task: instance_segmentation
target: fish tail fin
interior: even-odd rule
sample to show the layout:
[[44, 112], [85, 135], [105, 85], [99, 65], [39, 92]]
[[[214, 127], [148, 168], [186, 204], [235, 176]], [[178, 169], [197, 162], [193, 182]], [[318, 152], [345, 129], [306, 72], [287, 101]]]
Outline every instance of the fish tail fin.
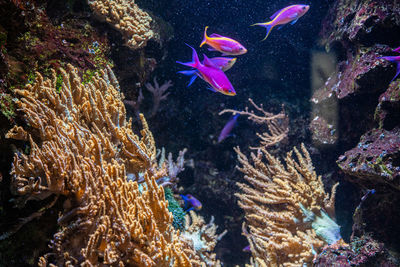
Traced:
[[266, 40], [269, 35], [271, 31], [274, 27], [275, 25], [272, 24], [272, 22], [269, 22], [265, 23], [257, 23], [250, 25], [253, 26], [258, 26], [265, 27], [267, 31], [266, 35], [262, 41]]
[[204, 32], [204, 36], [202, 41], [200, 45], [201, 48], [204, 44], [206, 44], [208, 38], [207, 33], [208, 26], [206, 26]]
[[396, 63], [396, 73], [394, 77], [390, 82], [391, 82], [397, 78], [397, 77], [400, 73], [400, 62], [397, 56], [386, 56], [382, 57], [378, 57], [378, 59], [384, 59], [389, 61], [393, 63]]
[[185, 75], [190, 76], [191, 76], [189, 84], [186, 86], [188, 87], [194, 82], [198, 75], [197, 74], [197, 70], [188, 70], [186, 71], [181, 71], [177, 72]]
[[[193, 62], [186, 62], [176, 61], [176, 63], [186, 66], [191, 67], [193, 66]], [[180, 71], [179, 73], [181, 73]]]
[[177, 72], [188, 76], [196, 75], [196, 72], [198, 71], [194, 70], [188, 70], [186, 71], [179, 71]]
[[400, 73], [400, 61], [396, 61], [397, 66], [396, 67], [396, 73], [394, 77], [391, 81], [391, 82], [395, 80]]
[[196, 51], [194, 48], [187, 44], [185, 45], [189, 46], [192, 50], [192, 61], [190, 62], [184, 62], [176, 61], [176, 63], [190, 67], [195, 68], [197, 68], [200, 62]]

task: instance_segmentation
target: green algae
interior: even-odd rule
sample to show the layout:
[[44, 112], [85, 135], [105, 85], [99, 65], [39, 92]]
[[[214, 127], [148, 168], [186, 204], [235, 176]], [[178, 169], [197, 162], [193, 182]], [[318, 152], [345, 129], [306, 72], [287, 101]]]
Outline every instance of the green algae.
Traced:
[[185, 226], [185, 217], [186, 213], [185, 212], [174, 197], [172, 190], [169, 188], [164, 188], [165, 194], [165, 198], [168, 202], [168, 209], [173, 215], [173, 227], [176, 229], [183, 230]]

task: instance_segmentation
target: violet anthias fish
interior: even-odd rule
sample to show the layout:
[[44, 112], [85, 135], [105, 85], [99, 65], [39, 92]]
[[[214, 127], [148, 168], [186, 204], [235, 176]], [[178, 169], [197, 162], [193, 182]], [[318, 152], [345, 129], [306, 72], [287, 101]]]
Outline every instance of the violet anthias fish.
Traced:
[[218, 138], [218, 143], [222, 142], [225, 139], [231, 135], [231, 132], [234, 127], [235, 127], [239, 114], [235, 114], [237, 115], [232, 116], [230, 120], [226, 123], [223, 129], [222, 129]]
[[247, 49], [237, 41], [231, 38], [219, 35], [214, 33], [209, 36], [207, 36], [207, 32], [208, 26], [206, 26], [204, 32], [204, 38], [201, 43], [200, 46], [201, 47], [205, 44], [206, 44], [213, 48], [208, 50], [214, 51], [213, 50], [221, 52], [224, 55], [241, 55], [246, 53]]
[[300, 17], [301, 17], [309, 10], [310, 6], [308, 5], [293, 5], [286, 7], [276, 12], [270, 17], [271, 21], [263, 23], [257, 23], [250, 26], [253, 26], [258, 25], [258, 26], [266, 27], [267, 31], [265, 38], [261, 41], [264, 41], [269, 35], [271, 31], [275, 26], [280, 25], [284, 25], [288, 23], [295, 24]]
[[221, 93], [226, 95], [233, 96], [237, 94], [231, 83], [223, 71], [216, 66], [205, 54], [204, 57], [203, 63], [200, 62], [196, 51], [193, 47], [189, 46], [192, 50], [192, 62], [185, 63], [177, 61], [177, 63], [194, 68], [197, 71], [191, 70], [177, 72], [179, 73], [192, 76], [190, 82], [188, 86], [190, 86], [193, 82], [197, 76], [207, 82], [210, 86], [210, 90]]
[[[238, 58], [224, 57], [216, 57], [208, 59], [218, 68], [225, 72], [231, 68], [235, 63], [237, 59]], [[193, 70], [193, 72], [186, 72], [183, 74], [192, 75], [197, 71], [195, 70]], [[204, 61], [201, 63], [204, 64]]]
[[[183, 200], [185, 204], [184, 210], [185, 209], [187, 211], [194, 209], [196, 210], [200, 210], [202, 209], [202, 205], [201, 202], [190, 194], [185, 195], [180, 195]], [[188, 207], [191, 206], [190, 208]]]
[[[210, 61], [219, 69], [220, 69], [225, 72], [226, 71], [230, 69], [235, 63], [236, 62], [236, 58], [224, 57], [216, 57], [212, 58], [209, 58]], [[191, 76], [191, 79], [188, 85], [189, 87], [199, 75], [197, 75], [198, 71], [199, 70], [189, 70], [187, 71], [180, 71], [179, 73], [186, 75]], [[204, 64], [204, 63], [205, 62], [201, 63]]]
[[236, 58], [226, 57], [213, 57], [215, 58], [210, 58], [210, 59], [214, 65], [220, 69], [225, 72], [226, 71], [230, 69], [235, 63], [237, 59]]
[[378, 59], [384, 59], [391, 62], [396, 64], [396, 73], [394, 77], [390, 82], [391, 82], [396, 79], [396, 78], [400, 73], [400, 56], [386, 56], [382, 57], [378, 57]]

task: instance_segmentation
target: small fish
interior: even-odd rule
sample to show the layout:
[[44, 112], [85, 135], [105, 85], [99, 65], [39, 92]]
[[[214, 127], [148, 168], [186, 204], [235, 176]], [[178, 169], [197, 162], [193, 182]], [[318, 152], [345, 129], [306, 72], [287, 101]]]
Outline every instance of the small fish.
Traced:
[[374, 189], [370, 189], [372, 190], [367, 190], [367, 191], [361, 199], [361, 202], [364, 202], [368, 196], [369, 194], [373, 194], [377, 191]]
[[383, 57], [378, 57], [378, 59], [384, 59], [391, 62], [396, 64], [397, 67], [395, 76], [394, 77], [390, 82], [391, 82], [396, 79], [396, 78], [400, 73], [400, 56], [385, 56]]
[[[237, 59], [236, 58], [224, 57], [213, 57], [215, 58], [210, 58], [210, 59], [213, 63], [216, 66], [220, 69], [225, 72], [226, 71], [230, 69], [235, 63]], [[203, 63], [204, 65], [204, 62]]]
[[400, 53], [400, 47], [399, 47], [395, 49], [392, 51], [395, 52]]
[[235, 114], [237, 115], [232, 116], [229, 121], [225, 124], [224, 128], [222, 129], [218, 138], [218, 143], [222, 142], [225, 139], [231, 135], [230, 133], [235, 126], [238, 118], [239, 114]]
[[[183, 208], [187, 211], [189, 211], [193, 209], [197, 210], [197, 211], [202, 209], [202, 205], [201, 202], [190, 194], [185, 195], [180, 195], [184, 202], [185, 207]], [[191, 206], [189, 209], [187, 208], [190, 206]]]
[[309, 10], [310, 6], [308, 5], [292, 5], [287, 7], [286, 7], [276, 12], [270, 17], [271, 21], [263, 23], [257, 23], [250, 26], [253, 26], [258, 25], [258, 26], [266, 27], [267, 31], [265, 38], [261, 41], [264, 41], [269, 35], [271, 31], [275, 26], [280, 25], [284, 25], [290, 22], [293, 24]]
[[250, 245], [247, 246], [242, 249], [243, 252], [251, 252]]
[[[225, 72], [226, 71], [230, 69], [235, 63], [236, 62], [236, 58], [222, 57], [213, 57], [215, 58], [210, 58], [210, 59], [217, 68], [220, 69]], [[196, 78], [200, 76], [201, 75], [197, 75], [198, 71], [196, 70], [190, 70], [188, 71], [180, 71], [179, 73], [186, 75], [191, 76], [191, 79], [188, 85], [188, 87], [193, 83]], [[205, 62], [201, 63], [204, 64], [204, 63]]]
[[192, 84], [197, 77], [199, 77], [205, 81], [210, 85], [209, 89], [214, 92], [218, 92], [226, 95], [233, 96], [237, 94], [231, 83], [223, 71], [216, 66], [206, 55], [203, 55], [204, 59], [202, 64], [198, 57], [196, 50], [192, 47], [188, 45], [192, 50], [192, 62], [186, 62], [186, 63], [175, 61], [180, 64], [194, 68], [195, 70], [182, 71], [177, 72], [186, 75], [191, 76], [190, 82], [188, 86]]
[[201, 47], [205, 44], [209, 45], [211, 48], [208, 50], [213, 51], [218, 51], [222, 53], [224, 54], [222, 55], [241, 55], [246, 53], [247, 49], [237, 41], [233, 39], [219, 35], [214, 33], [209, 36], [207, 36], [207, 32], [208, 26], [206, 26], [204, 32], [204, 38], [201, 43], [200, 46]]

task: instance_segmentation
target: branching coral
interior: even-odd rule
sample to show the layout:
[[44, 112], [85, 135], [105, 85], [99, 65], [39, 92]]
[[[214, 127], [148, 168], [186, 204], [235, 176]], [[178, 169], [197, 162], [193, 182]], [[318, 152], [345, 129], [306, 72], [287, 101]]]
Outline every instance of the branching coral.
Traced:
[[259, 107], [250, 97], [249, 101], [255, 109], [261, 113], [261, 115], [256, 115], [252, 109], [250, 112], [247, 106], [244, 111], [239, 111], [231, 109], [226, 109], [220, 112], [219, 115], [226, 113], [230, 113], [244, 115], [248, 117], [248, 119], [259, 125], [266, 125], [268, 130], [261, 134], [257, 133], [257, 135], [260, 139], [260, 146], [256, 147], [250, 147], [251, 149], [266, 148], [273, 145], [278, 143], [288, 136], [289, 128], [289, 120], [285, 113], [283, 109], [279, 114], [270, 113], [264, 110], [262, 103]]
[[182, 234], [182, 239], [184, 244], [184, 251], [189, 257], [192, 266], [197, 267], [216, 267], [221, 266], [220, 261], [216, 259], [216, 254], [212, 252], [218, 241], [226, 234], [226, 230], [218, 235], [216, 234], [217, 226], [213, 223], [214, 219], [213, 216], [208, 224], [206, 224], [203, 218], [195, 213], [194, 211], [190, 211], [190, 217], [188, 214], [186, 217], [186, 221], [185, 230]]
[[149, 83], [146, 83], [145, 85], [148, 91], [152, 93], [153, 97], [153, 106], [152, 111], [150, 117], [153, 117], [157, 112], [159, 108], [160, 102], [167, 99], [169, 92], [165, 93], [168, 89], [170, 87], [173, 85], [171, 81], [170, 80], [161, 85], [161, 88], [159, 85], [155, 77], [153, 80], [154, 84], [154, 86]]
[[176, 161], [174, 161], [172, 157], [172, 153], [168, 153], [168, 158], [166, 159], [165, 155], [165, 151], [164, 146], [162, 149], [157, 152], [157, 156], [159, 156], [159, 162], [158, 164], [159, 168], [166, 168], [167, 172], [167, 176], [160, 178], [157, 182], [161, 185], [165, 187], [167, 186], [172, 188], [177, 191], [177, 185], [179, 181], [178, 174], [184, 170], [184, 166], [186, 162], [185, 158], [184, 157], [187, 150], [186, 148], [180, 151]]
[[[325, 193], [321, 177], [316, 175], [312, 165], [311, 159], [303, 144], [300, 153], [296, 148], [286, 156], [286, 166], [270, 154], [264, 148], [258, 149], [257, 154], [251, 153], [252, 162], [237, 148], [238, 159], [242, 166], [237, 168], [245, 174], [245, 179], [249, 184], [237, 183], [242, 192], [235, 195], [239, 198], [239, 206], [244, 209], [249, 232], [244, 225], [243, 231], [249, 242], [254, 261], [254, 266], [301, 266], [312, 261], [313, 255], [326, 243], [330, 244], [340, 240], [339, 227], [327, 214], [334, 215], [334, 201], [336, 185], [334, 186], [330, 197]], [[297, 155], [298, 162], [293, 159], [293, 151]], [[262, 162], [264, 157], [268, 163]]]
[[[61, 86], [57, 87], [57, 75], [53, 70], [53, 79], [45, 81], [38, 72], [35, 84], [15, 91], [22, 97], [16, 104], [24, 114], [28, 127], [23, 128], [16, 126], [8, 133], [7, 137], [30, 141], [31, 146], [29, 155], [16, 153], [12, 170], [13, 179], [12, 183], [16, 193], [25, 196], [25, 200], [36, 198], [42, 199], [51, 194], [65, 195], [64, 211], [58, 221], [61, 227], [51, 243], [53, 252], [40, 259], [40, 265], [45, 266], [49, 261], [61, 265], [71, 265], [84, 264], [88, 266], [103, 264], [138, 266], [191, 266], [189, 261], [183, 250], [179, 235], [172, 227], [172, 215], [168, 210], [163, 188], [157, 185], [156, 180], [166, 175], [165, 164], [159, 169], [156, 159], [156, 149], [152, 135], [143, 116], [141, 116], [143, 128], [141, 132], [142, 137], [135, 135], [131, 129], [131, 121], [127, 122], [125, 118], [125, 110], [118, 84], [110, 68], [96, 76], [92, 82], [83, 85], [75, 69], [69, 64], [67, 70], [61, 69], [62, 81]], [[127, 180], [127, 171], [144, 178], [143, 188], [139, 188], [138, 181]]]
[[148, 13], [140, 9], [134, 1], [124, 0], [87, 0], [90, 6], [96, 14], [109, 23], [122, 33], [123, 36], [126, 40], [127, 45], [133, 49], [142, 48], [147, 44], [147, 41], [154, 37], [154, 33], [151, 27], [152, 19]]

